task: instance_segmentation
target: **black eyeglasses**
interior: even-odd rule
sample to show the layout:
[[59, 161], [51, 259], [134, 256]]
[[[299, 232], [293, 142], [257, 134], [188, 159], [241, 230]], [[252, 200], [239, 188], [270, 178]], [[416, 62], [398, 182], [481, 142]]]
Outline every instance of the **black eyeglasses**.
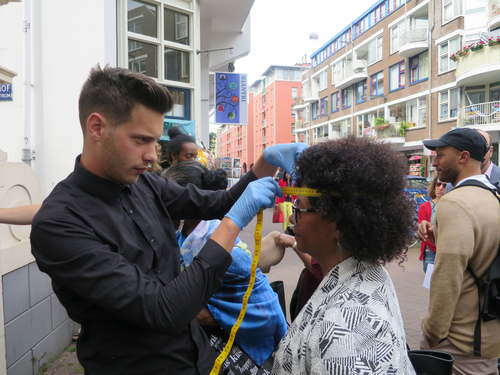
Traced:
[[292, 210], [294, 218], [295, 223], [297, 223], [301, 213], [314, 212], [316, 212], [316, 210], [312, 208], [302, 208], [298, 207], [299, 203], [299, 201], [300, 200], [296, 199], [292, 206]]

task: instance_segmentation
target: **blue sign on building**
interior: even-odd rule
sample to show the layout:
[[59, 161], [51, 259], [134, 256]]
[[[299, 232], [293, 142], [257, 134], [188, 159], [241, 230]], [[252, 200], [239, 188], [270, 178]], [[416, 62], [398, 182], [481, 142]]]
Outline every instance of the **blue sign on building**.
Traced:
[[12, 100], [12, 84], [8, 83], [4, 83], [0, 82], [0, 101]]
[[245, 74], [229, 73], [215, 73], [215, 122], [222, 124], [231, 124], [248, 125], [248, 92], [247, 75]]

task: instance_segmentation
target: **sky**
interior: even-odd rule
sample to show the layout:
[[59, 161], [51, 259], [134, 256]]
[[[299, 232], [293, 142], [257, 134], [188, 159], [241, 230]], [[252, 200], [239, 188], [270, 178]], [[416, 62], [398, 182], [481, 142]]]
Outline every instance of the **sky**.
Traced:
[[[248, 74], [248, 82], [251, 84], [260, 77], [265, 70], [271, 65], [292, 65], [301, 61], [304, 54], [310, 55], [356, 18], [369, 8], [377, 0], [255, 0], [251, 13], [251, 50], [249, 55], [236, 61], [236, 72]], [[315, 32], [318, 36], [318, 40], [310, 40], [309, 35]]]

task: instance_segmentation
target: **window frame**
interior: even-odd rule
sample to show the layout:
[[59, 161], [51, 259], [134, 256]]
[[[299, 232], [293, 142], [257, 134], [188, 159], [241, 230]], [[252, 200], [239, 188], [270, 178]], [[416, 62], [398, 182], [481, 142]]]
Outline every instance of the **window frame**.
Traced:
[[[370, 76], [370, 94], [371, 98], [379, 97], [384, 96], [385, 92], [384, 85], [384, 71], [382, 70], [380, 71], [375, 73]], [[378, 74], [382, 74], [382, 81], [383, 79], [382, 88], [382, 93], [380, 94], [374, 94], [373, 89], [374, 88], [373, 81], [374, 76], [376, 79], [375, 84], [377, 93], [378, 92], [379, 84]]]
[[[355, 84], [355, 92], [356, 104], [361, 104], [367, 101], [368, 100], [367, 95], [368, 90], [367, 79], [364, 80], [359, 82]], [[363, 86], [363, 94], [360, 100], [358, 94], [359, 93], [358, 88], [361, 86]]]
[[[438, 75], [445, 74], [456, 69], [457, 63], [450, 59], [451, 54], [457, 51], [451, 51], [450, 47], [452, 41], [458, 40], [458, 50], [460, 50], [461, 42], [461, 36], [457, 35], [440, 43], [438, 46]], [[442, 66], [441, 61], [443, 56], [447, 56], [447, 70], [441, 70]], [[443, 54], [442, 50], [445, 48], [442, 46], [446, 44], [446, 50]]]
[[[124, 0], [118, 0], [117, 5], [118, 66], [128, 68], [129, 58], [129, 53], [128, 48], [129, 40], [145, 43], [153, 44], [156, 49], [156, 63], [157, 76], [150, 76], [157, 82], [170, 87], [174, 87], [194, 89], [194, 50], [195, 43], [194, 22], [194, 10], [187, 7], [176, 6], [168, 2], [168, 0], [139, 0], [137, 1], [152, 5], [156, 7], [157, 19], [157, 30], [156, 37], [152, 37], [134, 32], [128, 31], [128, 1]], [[165, 8], [187, 16], [188, 27], [187, 31], [189, 36], [189, 44], [176, 43], [165, 39], [164, 14]], [[166, 48], [180, 51], [188, 54], [189, 62], [189, 72], [181, 71], [181, 75], [189, 74], [189, 82], [185, 82], [166, 79], [165, 62], [165, 52]], [[184, 63], [180, 68], [184, 70]]]
[[[414, 56], [413, 56], [408, 59], [409, 64], [408, 65], [409, 85], [411, 86], [428, 80], [429, 78], [429, 67], [427, 67], [427, 77], [423, 78], [419, 77], [422, 75], [421, 70], [421, 58], [423, 54], [427, 53], [427, 64], [429, 64], [429, 54], [428, 50], [426, 50]], [[417, 66], [419, 79], [415, 80], [412, 80], [412, 73], [413, 69], [412, 62], [414, 59], [418, 59], [418, 64]]]
[[[406, 73], [405, 60], [403, 60], [399, 62], [390, 66], [389, 69], [389, 93], [395, 92], [404, 88], [405, 88], [406, 82], [405, 75]], [[392, 83], [392, 79], [391, 70], [397, 67], [398, 69], [398, 80], [397, 87], [393, 89], [391, 87]]]
[[[340, 95], [340, 91], [336, 91], [330, 95], [331, 97], [331, 101], [330, 99], [331, 104], [330, 109], [331, 109], [331, 113], [335, 113], [339, 111], [340, 109], [340, 103], [339, 99]], [[335, 98], [335, 110], [333, 104], [334, 102], [334, 96]]]
[[[457, 86], [453, 88], [450, 88], [439, 92], [438, 101], [439, 107], [438, 105], [439, 111], [439, 122], [444, 122], [453, 121], [457, 119], [459, 114], [460, 106], [460, 90]], [[456, 116], [451, 116], [451, 112], [452, 110], [451, 106], [452, 100], [452, 91], [454, 91], [457, 93], [456, 98], [457, 102], [456, 103], [457, 108], [456, 109]], [[442, 117], [442, 108], [441, 110], [442, 105], [447, 105], [447, 117], [445, 118]], [[445, 102], [442, 101], [442, 94], [447, 92], [447, 101]]]
[[[448, 23], [461, 16], [462, 16], [462, 6], [458, 9], [458, 5], [462, 5], [460, 3], [463, 0], [444, 0], [442, 1], [441, 12], [441, 24], [444, 25]], [[451, 6], [453, 15], [448, 19], [445, 19], [445, 7], [447, 6]]]
[[[341, 109], [344, 110], [352, 107], [353, 103], [352, 92], [352, 86], [350, 86], [340, 90], [341, 104]], [[345, 99], [347, 99], [348, 103], [347, 104]], [[344, 95], [345, 92], [345, 97]]]

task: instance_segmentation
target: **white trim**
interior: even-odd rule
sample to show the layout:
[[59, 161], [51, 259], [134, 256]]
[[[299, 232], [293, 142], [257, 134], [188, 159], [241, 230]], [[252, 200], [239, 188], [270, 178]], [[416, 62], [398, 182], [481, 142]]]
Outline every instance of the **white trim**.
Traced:
[[313, 79], [318, 75], [322, 73], [323, 71], [328, 69], [329, 67], [328, 63], [327, 65], [322, 68], [319, 70], [313, 73], [310, 77], [312, 79]]
[[[464, 15], [462, 14], [458, 14], [458, 15], [445, 22], [440, 25], [443, 26], [457, 19], [457, 18], [464, 17]], [[443, 18], [442, 21], [444, 21]]]
[[307, 129], [311, 129], [311, 130], [325, 125], [329, 125], [329, 121], [324, 121], [324, 122], [314, 125], [311, 126]]
[[402, 21], [406, 18], [410, 17], [414, 13], [426, 5], [429, 4], [430, 0], [425, 0], [425, 1], [419, 4], [402, 16], [398, 18], [390, 23], [389, 23], [387, 27], [390, 28]]
[[353, 49], [355, 51], [360, 48], [372, 41], [372, 40], [376, 38], [382, 34], [383, 34], [384, 30], [384, 28], [378, 31], [378, 32], [374, 34], [369, 38], [368, 38], [358, 45], [354, 46]]
[[13, 78], [18, 75], [13, 71], [8, 69], [1, 66], [0, 67], [0, 80], [4, 81], [8, 83], [12, 83], [12, 78]]
[[446, 90], [448, 89], [457, 87], [457, 82], [452, 82], [450, 83], [433, 88], [432, 87], [431, 93], [435, 93]]
[[435, 45], [438, 45], [448, 40], [453, 38], [458, 35], [463, 36], [465, 35], [465, 31], [462, 29], [457, 29], [459, 30], [455, 30], [452, 32], [443, 36], [435, 41]]
[[353, 118], [353, 115], [349, 114], [350, 115], [345, 115], [341, 117], [337, 118], [334, 119], [329, 121], [329, 124], [332, 125], [336, 124], [338, 122], [351, 118]]
[[339, 57], [334, 60], [330, 63], [328, 64], [332, 69], [333, 67], [333, 66], [341, 60], [345, 58], [350, 54], [353, 54], [354, 50], [352, 47], [351, 49]]

